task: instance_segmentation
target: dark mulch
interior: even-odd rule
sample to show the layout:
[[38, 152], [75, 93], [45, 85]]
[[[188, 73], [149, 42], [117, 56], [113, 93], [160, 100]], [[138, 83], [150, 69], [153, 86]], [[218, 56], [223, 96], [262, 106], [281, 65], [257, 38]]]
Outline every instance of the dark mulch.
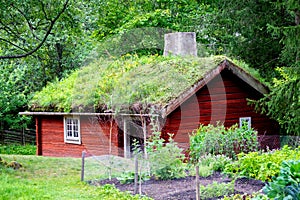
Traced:
[[[179, 179], [171, 180], [157, 180], [153, 179], [146, 181], [142, 183], [142, 194], [151, 197], [156, 200], [175, 200], [179, 199], [192, 200], [196, 199], [195, 196], [195, 177], [191, 176], [187, 176], [189, 177]], [[260, 190], [261, 190], [264, 185], [264, 183], [260, 181], [251, 179], [243, 178], [238, 178], [235, 183], [235, 194], [239, 193], [242, 194], [251, 194]], [[89, 182], [92, 184], [98, 186], [108, 184], [114, 184], [119, 190], [124, 191], [128, 191], [133, 193], [134, 187], [134, 183], [126, 184], [121, 184], [116, 178], [111, 180], [104, 180]], [[217, 172], [212, 175], [206, 178], [200, 177], [200, 184], [205, 186], [214, 182], [215, 181], [221, 183], [227, 183], [231, 181], [231, 179]], [[218, 199], [218, 197], [210, 199]]]

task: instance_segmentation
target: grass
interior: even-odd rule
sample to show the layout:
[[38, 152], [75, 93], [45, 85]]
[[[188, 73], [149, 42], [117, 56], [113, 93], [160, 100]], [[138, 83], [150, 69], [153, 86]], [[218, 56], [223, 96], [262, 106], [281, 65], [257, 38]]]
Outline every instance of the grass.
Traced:
[[[0, 157], [7, 162], [14, 161], [21, 163], [23, 167], [17, 171], [10, 168], [5, 168], [0, 166], [0, 199], [59, 199], [139, 199], [139, 196], [132, 196], [127, 193], [122, 193], [113, 187], [111, 186], [100, 187], [92, 186], [80, 181], [81, 167], [81, 159], [73, 158], [64, 158], [42, 157], [30, 155], [0, 155]], [[91, 169], [97, 167], [98, 163], [93, 159], [87, 159], [87, 166]], [[99, 169], [96, 174], [89, 174], [90, 178], [98, 176], [98, 177], [105, 176], [105, 169]], [[102, 170], [102, 174], [98, 173]]]
[[90, 64], [74, 72], [67, 78], [50, 83], [33, 97], [30, 103], [31, 110], [40, 111], [60, 111], [69, 112], [75, 109], [93, 108], [100, 112], [109, 107], [115, 110], [123, 109], [135, 103], [142, 104], [146, 104], [164, 105], [179, 95], [210, 71], [216, 67], [226, 57], [217, 56], [213, 57], [201, 58], [192, 57], [184, 58], [180, 57], [146, 56], [140, 57], [130, 56], [114, 60], [109, 60], [101, 59]]

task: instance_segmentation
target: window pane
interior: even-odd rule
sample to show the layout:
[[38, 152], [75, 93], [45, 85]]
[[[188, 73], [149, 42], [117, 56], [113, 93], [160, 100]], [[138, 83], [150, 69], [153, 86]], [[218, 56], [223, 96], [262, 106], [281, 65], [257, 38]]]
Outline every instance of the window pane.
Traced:
[[65, 118], [65, 133], [66, 141], [72, 143], [80, 144], [80, 136], [79, 123], [79, 119], [69, 118]]
[[74, 131], [74, 137], [78, 137], [78, 131]]

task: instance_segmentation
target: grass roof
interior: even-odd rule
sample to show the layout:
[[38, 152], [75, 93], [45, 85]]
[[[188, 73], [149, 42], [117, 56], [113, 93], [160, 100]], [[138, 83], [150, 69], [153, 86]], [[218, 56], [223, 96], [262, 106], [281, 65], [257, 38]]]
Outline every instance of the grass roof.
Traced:
[[177, 97], [200, 79], [207, 73], [216, 67], [226, 57], [220, 56], [216, 56], [203, 58], [191, 57], [161, 57], [163, 56], [137, 57], [131, 56], [113, 60], [100, 59], [74, 72], [69, 76], [63, 80], [50, 83], [42, 90], [35, 94], [30, 103], [31, 110], [36, 111], [57, 111], [55, 112], [85, 111], [102, 112], [108, 109], [116, 110], [129, 109], [134, 105], [145, 107], [153, 106], [154, 105], [161, 108], [171, 100]]

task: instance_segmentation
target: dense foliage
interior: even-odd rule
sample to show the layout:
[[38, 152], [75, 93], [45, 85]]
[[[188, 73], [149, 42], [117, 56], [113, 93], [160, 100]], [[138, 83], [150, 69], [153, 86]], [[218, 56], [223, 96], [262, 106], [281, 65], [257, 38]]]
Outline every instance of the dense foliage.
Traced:
[[6, 154], [23, 155], [35, 155], [36, 153], [36, 146], [34, 145], [23, 145], [12, 144], [8, 145], [0, 145], [0, 154]]
[[224, 171], [226, 165], [231, 163], [232, 161], [232, 159], [224, 155], [220, 155], [206, 154], [208, 155], [203, 155], [201, 158], [201, 165], [209, 166], [214, 171]]
[[[23, 111], [27, 108], [28, 101], [32, 98], [34, 92], [39, 90], [49, 82], [56, 78], [60, 79], [65, 76], [71, 71], [81, 66], [92, 48], [92, 41], [89, 37], [93, 20], [92, 16], [86, 17], [85, 15], [90, 12], [90, 8], [81, 2], [67, 1], [42, 1], [1, 1], [0, 16], [0, 58], [9, 57], [20, 56], [20, 58], [10, 59], [0, 59], [0, 86], [1, 90], [0, 97], [0, 118], [2, 128], [9, 128], [30, 125], [30, 119], [18, 116], [18, 112]], [[49, 29], [49, 34], [46, 33]]]
[[281, 166], [279, 175], [271, 182], [268, 183], [263, 189], [264, 193], [270, 198], [279, 199], [279, 200], [284, 199], [300, 199], [300, 159], [298, 160], [283, 161]]
[[300, 160], [300, 148], [292, 149], [288, 146], [284, 146], [281, 150], [275, 150], [268, 152], [263, 153], [257, 152], [251, 152], [247, 154], [242, 153], [238, 155], [238, 160], [231, 164], [226, 165], [225, 172], [230, 174], [231, 173], [238, 173], [239, 175], [248, 177], [264, 181], [270, 181], [274, 177], [278, 176], [282, 162], [286, 160]]
[[241, 152], [249, 152], [258, 150], [257, 132], [250, 128], [250, 130], [247, 126], [243, 126], [239, 128], [235, 125], [227, 129], [223, 125], [219, 125], [215, 126], [210, 124], [206, 126], [202, 125], [195, 131], [194, 131], [190, 137], [190, 158], [192, 163], [201, 162], [202, 157], [209, 153], [213, 155], [223, 154], [234, 159], [237, 157], [236, 155]]
[[300, 81], [299, 76], [297, 73], [298, 69], [278, 68], [278, 70], [282, 76], [282, 78], [278, 80], [279, 79], [274, 79], [274, 85], [273, 89], [269, 95], [262, 99], [258, 101], [258, 103], [256, 106], [257, 110], [267, 114], [273, 118], [278, 121], [282, 128], [290, 135], [298, 135], [299, 137], [300, 129], [299, 123], [300, 119]]
[[181, 178], [186, 176], [184, 169], [185, 169], [183, 162], [184, 156], [182, 150], [178, 147], [176, 142], [172, 138], [171, 134], [166, 145], [165, 143], [166, 141], [160, 137], [161, 133], [156, 131], [149, 139], [147, 143], [147, 149], [148, 159], [150, 163], [150, 168], [152, 176], [153, 174], [157, 179], [161, 179], [163, 180]]

